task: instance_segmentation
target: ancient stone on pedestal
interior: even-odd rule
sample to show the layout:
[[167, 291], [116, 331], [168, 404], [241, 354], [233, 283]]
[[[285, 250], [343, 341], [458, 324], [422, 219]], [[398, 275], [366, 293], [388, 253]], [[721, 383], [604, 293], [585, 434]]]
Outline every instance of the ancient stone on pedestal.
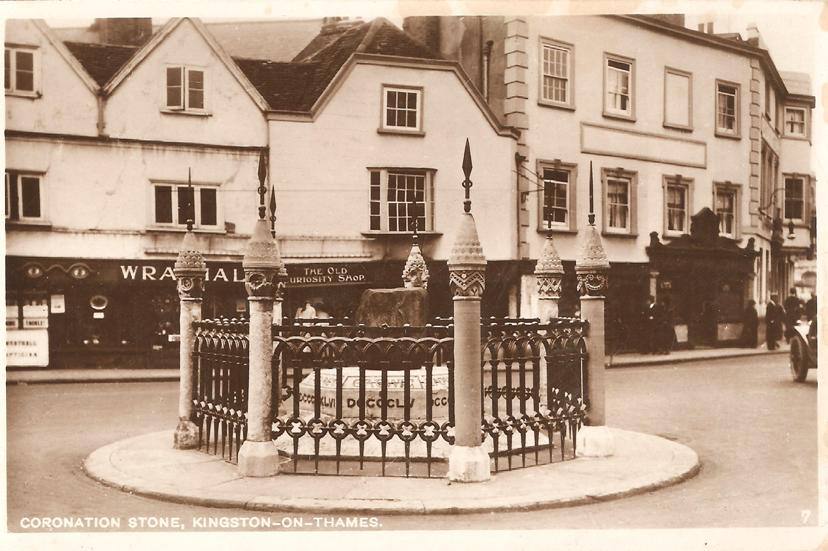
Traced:
[[196, 447], [198, 442], [198, 428], [192, 420], [193, 406], [192, 400], [194, 375], [193, 357], [194, 335], [193, 322], [200, 319], [206, 269], [204, 258], [198, 250], [192, 230], [188, 229], [184, 237], [174, 268], [180, 302], [180, 354], [179, 359], [180, 373], [178, 414], [179, 421], [174, 433], [174, 448], [179, 449], [191, 449]]
[[261, 217], [256, 223], [244, 256], [243, 265], [250, 309], [248, 406], [247, 415], [247, 438], [239, 451], [238, 468], [241, 476], [262, 477], [278, 474], [280, 461], [277, 449], [272, 440], [272, 381], [271, 362], [273, 306], [274, 300], [285, 284], [281, 275], [284, 270], [277, 242], [271, 235], [265, 220]]
[[454, 337], [455, 387], [455, 442], [450, 451], [448, 478], [453, 481], [464, 482], [476, 482], [489, 480], [491, 476], [489, 456], [482, 444], [481, 427], [482, 410], [481, 395], [482, 382], [481, 365], [480, 302], [485, 288], [485, 276], [486, 262], [479, 240], [474, 219], [470, 212], [465, 212], [461, 217], [456, 238], [448, 261], [450, 287], [453, 295], [455, 332]]
[[369, 289], [363, 292], [360, 302], [355, 314], [355, 322], [374, 327], [379, 327], [385, 324], [389, 326], [398, 327], [407, 324], [414, 326], [424, 326], [428, 320], [428, 305], [427, 292], [425, 288], [397, 288], [393, 289]]
[[546, 238], [541, 255], [536, 265], [534, 273], [537, 281], [538, 299], [538, 316], [543, 324], [551, 319], [558, 317], [558, 302], [561, 294], [564, 271], [562, 262], [554, 245], [551, 234]]

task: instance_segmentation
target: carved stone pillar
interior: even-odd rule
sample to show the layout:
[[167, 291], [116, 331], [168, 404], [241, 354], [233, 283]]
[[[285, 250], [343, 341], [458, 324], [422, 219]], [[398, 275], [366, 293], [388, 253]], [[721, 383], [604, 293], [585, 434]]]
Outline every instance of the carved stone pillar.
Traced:
[[589, 322], [589, 332], [587, 342], [588, 357], [586, 402], [588, 406], [586, 426], [578, 432], [577, 453], [583, 456], [606, 456], [614, 454], [614, 443], [611, 432], [606, 428], [605, 402], [605, 298], [608, 288], [608, 274], [610, 265], [602, 244], [600, 235], [595, 225], [588, 225], [585, 230], [585, 237], [581, 252], [576, 262], [577, 289], [580, 295], [581, 317]]
[[482, 444], [481, 429], [482, 411], [481, 392], [482, 384], [481, 363], [480, 304], [485, 285], [485, 274], [486, 262], [479, 240], [474, 219], [469, 211], [462, 215], [456, 239], [448, 261], [450, 289], [453, 295], [454, 317], [455, 442], [450, 451], [448, 478], [453, 481], [474, 482], [489, 480], [491, 476], [489, 456]]
[[429, 274], [427, 266], [419, 245], [417, 236], [415, 233], [410, 251], [402, 273], [403, 284], [407, 288], [420, 288], [427, 289]]
[[177, 286], [180, 302], [180, 348], [179, 365], [180, 369], [178, 414], [179, 420], [174, 433], [174, 448], [179, 449], [191, 449], [197, 447], [198, 437], [198, 429], [193, 421], [194, 349], [195, 344], [193, 322], [201, 320], [202, 301], [206, 271], [206, 264], [202, 255], [198, 250], [194, 233], [189, 229], [185, 235], [173, 270], [177, 280]]
[[542, 253], [536, 265], [534, 273], [537, 281], [538, 303], [538, 316], [543, 324], [553, 318], [557, 318], [559, 314], [558, 303], [561, 293], [564, 271], [561, 259], [554, 245], [551, 234], [549, 234], [545, 241]]
[[265, 220], [261, 217], [256, 224], [243, 259], [243, 266], [250, 309], [249, 336], [249, 380], [248, 384], [247, 437], [239, 452], [238, 467], [241, 476], [264, 477], [279, 473], [279, 460], [278, 451], [272, 440], [271, 430], [272, 422], [272, 379], [271, 364], [273, 305], [285, 282], [280, 276], [284, 271], [284, 266], [280, 257], [278, 243], [271, 235]]

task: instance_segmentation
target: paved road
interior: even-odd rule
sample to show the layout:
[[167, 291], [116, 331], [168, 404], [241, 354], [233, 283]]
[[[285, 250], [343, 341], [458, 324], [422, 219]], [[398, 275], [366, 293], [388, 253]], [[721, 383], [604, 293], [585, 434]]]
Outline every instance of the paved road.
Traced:
[[[674, 487], [622, 500], [564, 509], [456, 516], [387, 516], [380, 519], [383, 527], [407, 529], [498, 528], [526, 529], [547, 528], [625, 528], [801, 526], [805, 514], [807, 525], [816, 526], [817, 480], [816, 410], [816, 371], [810, 373], [806, 384], [791, 383], [783, 356], [611, 370], [607, 373], [609, 422], [612, 426], [662, 435], [689, 445], [697, 451], [704, 465], [698, 477]], [[176, 415], [176, 383], [103, 383], [84, 385], [18, 385], [7, 387], [8, 445], [8, 529], [18, 532], [22, 517], [83, 516], [118, 516], [126, 526], [128, 517], [177, 516], [189, 527], [193, 517], [215, 516], [256, 517], [261, 514], [234, 510], [213, 509], [162, 502], [130, 495], [103, 486], [87, 478], [81, 470], [82, 461], [93, 449], [115, 440], [152, 431], [171, 429]], [[297, 516], [272, 514], [278, 519]]]

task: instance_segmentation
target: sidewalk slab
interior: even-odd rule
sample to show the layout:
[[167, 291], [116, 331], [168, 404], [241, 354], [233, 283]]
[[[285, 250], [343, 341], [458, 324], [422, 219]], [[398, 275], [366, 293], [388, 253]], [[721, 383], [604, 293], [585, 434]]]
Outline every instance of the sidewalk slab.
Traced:
[[84, 470], [93, 479], [126, 492], [173, 502], [264, 511], [391, 513], [459, 513], [533, 509], [580, 505], [638, 494], [677, 483], [695, 475], [700, 469], [699, 457], [689, 447], [660, 437], [612, 428], [616, 443], [616, 454], [607, 458], [579, 458], [563, 462], [497, 473], [486, 483], [449, 483], [446, 479], [358, 476], [321, 476], [282, 474], [273, 477], [257, 479], [239, 477], [236, 466], [198, 451], [172, 449], [172, 431], [152, 433], [119, 441], [95, 450], [84, 462]]
[[[158, 382], [179, 380], [179, 369], [41, 369], [37, 370], [6, 370], [6, 384], [84, 383], [105, 382]], [[789, 346], [783, 342], [778, 350], [769, 351], [762, 347], [757, 349], [737, 348], [727, 348], [682, 350], [674, 351], [668, 355], [626, 354], [607, 356], [608, 368], [632, 367], [664, 365], [696, 361], [701, 361], [765, 355], [777, 355], [788, 354]]]

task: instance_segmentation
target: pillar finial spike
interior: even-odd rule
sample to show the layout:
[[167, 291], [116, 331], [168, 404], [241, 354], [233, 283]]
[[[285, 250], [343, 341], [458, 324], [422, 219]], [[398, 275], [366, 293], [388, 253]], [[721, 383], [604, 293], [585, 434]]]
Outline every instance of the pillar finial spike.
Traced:
[[191, 176], [191, 169], [192, 168], [188, 167], [188, 189], [189, 193], [186, 206], [187, 212], [187, 216], [186, 223], [187, 231], [192, 231], [194, 223], [193, 216], [194, 218], [194, 207], [193, 203], [194, 195], [194, 190], [192, 185]]
[[471, 157], [469, 139], [467, 138], [466, 140], [462, 167], [465, 177], [461, 185], [462, 185], [465, 191], [464, 212], [469, 213], [471, 210], [470, 189], [474, 183], [470, 180], [470, 176], [473, 166]]
[[265, 182], [267, 177], [267, 158], [264, 150], [259, 155], [258, 170], [258, 175], [259, 185], [256, 192], [259, 194], [259, 199], [258, 218], [264, 220], [266, 215], [265, 197], [267, 190], [265, 186]]
[[589, 205], [588, 222], [591, 227], [595, 225], [594, 198], [593, 170], [592, 160], [590, 161], [589, 193]]
[[271, 189], [269, 207], [270, 214], [269, 218], [270, 222], [271, 235], [275, 238], [276, 207], [275, 190], [275, 185], [271, 183]]

